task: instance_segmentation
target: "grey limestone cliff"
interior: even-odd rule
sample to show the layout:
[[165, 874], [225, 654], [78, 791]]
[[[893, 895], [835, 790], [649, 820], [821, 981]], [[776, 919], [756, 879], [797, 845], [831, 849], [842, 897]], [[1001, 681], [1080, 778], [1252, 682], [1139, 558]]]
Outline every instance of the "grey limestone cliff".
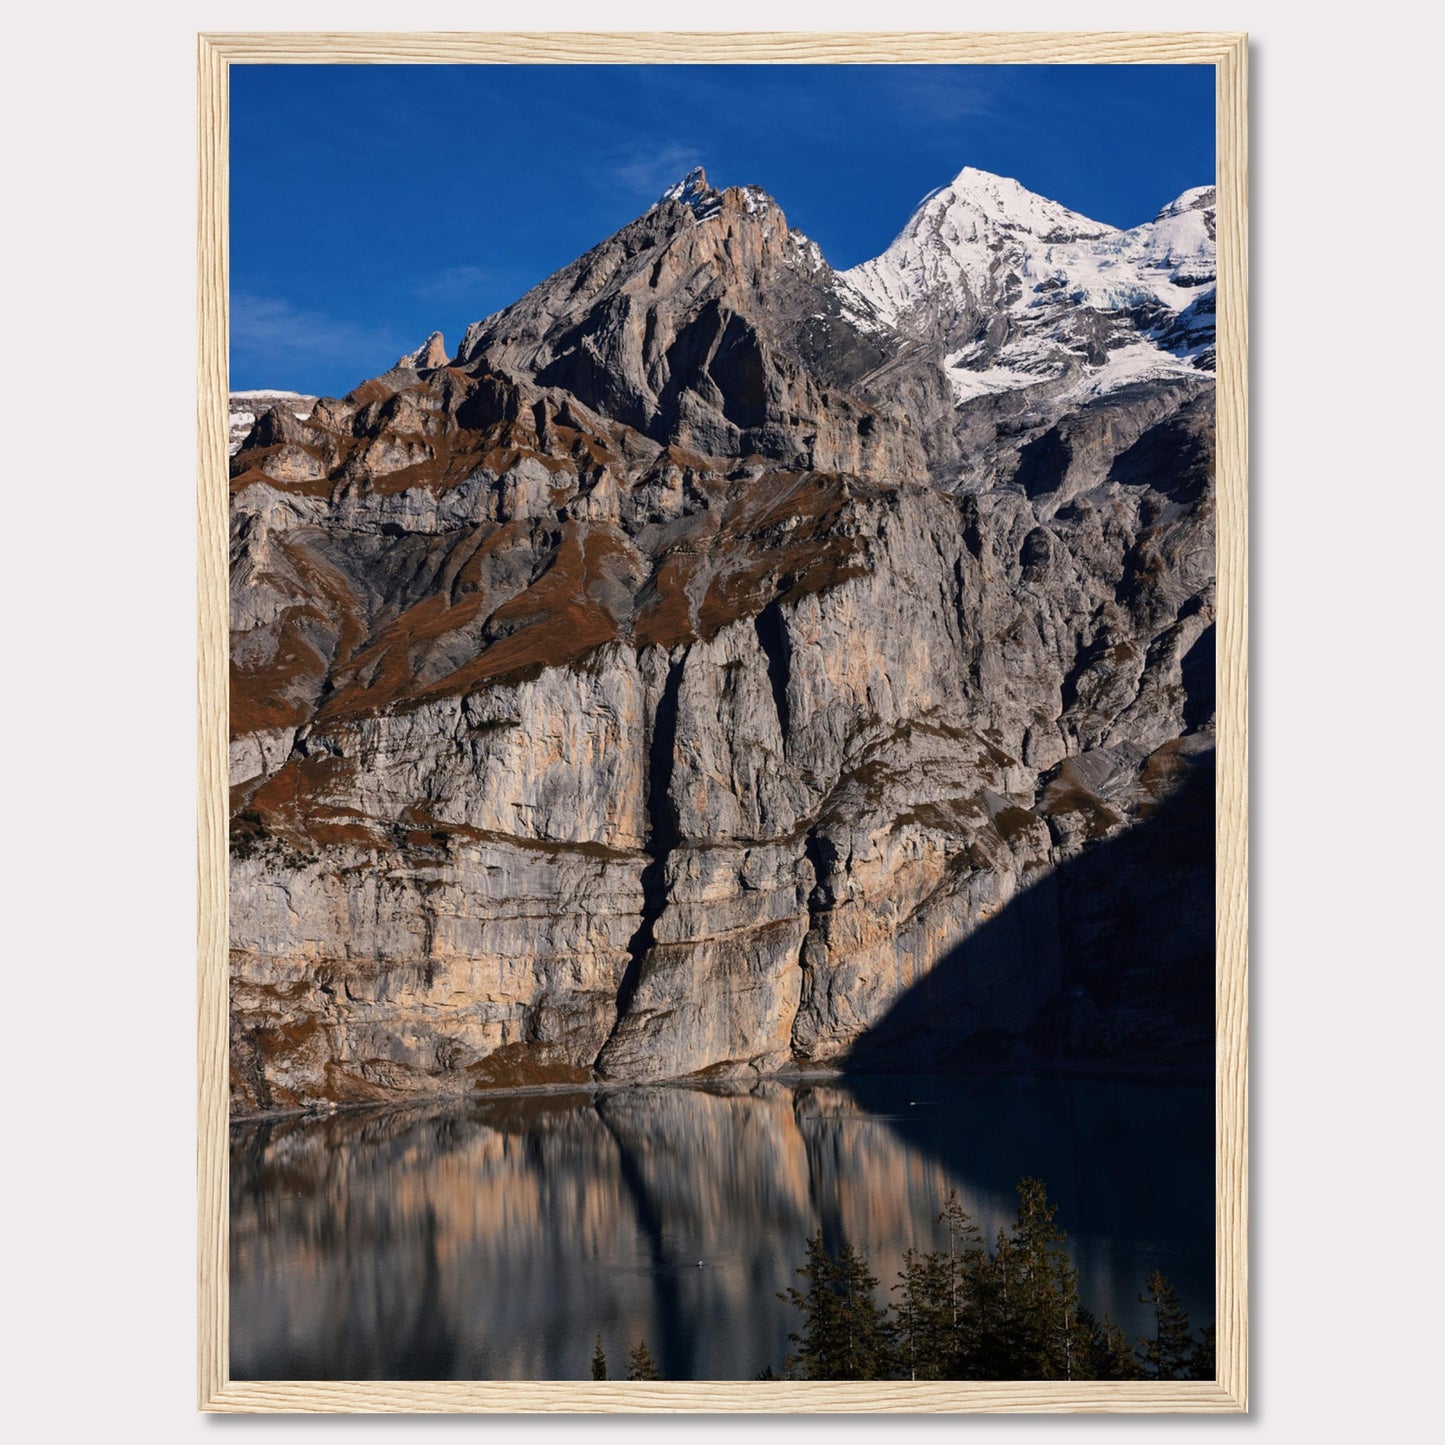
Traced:
[[[239, 1112], [593, 1078], [638, 1080], [846, 1064], [1204, 1066], [1212, 1028], [1213, 386], [1202, 329], [1210, 288], [1171, 251], [1164, 301], [1094, 295], [1025, 315], [1014, 286], [951, 300], [947, 327], [887, 299], [903, 282], [839, 276], [762, 191], [714, 191], [700, 175], [511, 307], [471, 327], [454, 357], [437, 337], [346, 397], [261, 414], [232, 464], [232, 1082]], [[954, 359], [962, 326], [989, 343], [961, 384]], [[1143, 269], [1162, 249], [1153, 234], [1115, 247]], [[1104, 339], [1096, 356], [1066, 343], [1084, 332]]]

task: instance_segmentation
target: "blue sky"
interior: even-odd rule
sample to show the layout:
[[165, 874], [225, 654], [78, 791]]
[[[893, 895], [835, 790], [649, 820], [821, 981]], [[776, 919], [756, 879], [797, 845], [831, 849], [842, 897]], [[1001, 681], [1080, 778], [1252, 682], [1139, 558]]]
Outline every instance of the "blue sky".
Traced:
[[439, 328], [453, 347], [466, 324], [500, 308], [638, 215], [694, 164], [703, 164], [713, 185], [761, 184], [839, 269], [884, 250], [922, 197], [968, 165], [1004, 174], [1093, 218], [1121, 226], [1137, 225], [1186, 188], [1214, 177], [1213, 68], [1192, 66], [234, 66], [230, 69], [232, 388], [272, 386], [339, 396]]

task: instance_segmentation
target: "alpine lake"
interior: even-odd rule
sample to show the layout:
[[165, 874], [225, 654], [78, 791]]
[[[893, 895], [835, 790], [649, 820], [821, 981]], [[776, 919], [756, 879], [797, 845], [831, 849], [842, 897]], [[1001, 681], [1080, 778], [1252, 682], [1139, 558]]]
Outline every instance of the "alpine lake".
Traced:
[[990, 1075], [957, 1077], [884, 1076], [474, 1097], [463, 1102], [233, 1124], [230, 1136], [230, 1308], [233, 1379], [586, 1379], [599, 1337], [617, 1375], [637, 1341], [644, 1339], [664, 1379], [752, 1379], [767, 1366], [780, 1373], [799, 1314], [778, 1295], [795, 1282], [807, 1241], [819, 1228], [830, 1248], [849, 1242], [866, 1256], [885, 1300], [907, 1250], [945, 1247], [939, 1213], [951, 1189], [989, 1240], [1013, 1221], [1021, 1177], [1044, 1179], [1079, 1272], [1080, 1302], [1139, 1336], [1152, 1318], [1137, 1298], [1151, 1270], [1164, 1271], [1196, 1330], [1214, 1319], [1213, 1090], [1207, 1083]]

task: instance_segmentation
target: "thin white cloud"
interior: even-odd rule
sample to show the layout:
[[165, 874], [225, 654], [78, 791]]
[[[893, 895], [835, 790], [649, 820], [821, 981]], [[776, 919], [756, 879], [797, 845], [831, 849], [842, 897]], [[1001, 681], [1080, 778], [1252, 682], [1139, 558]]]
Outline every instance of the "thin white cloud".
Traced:
[[999, 115], [1001, 93], [1004, 82], [996, 75], [981, 73], [981, 67], [967, 67], [954, 70], [947, 67], [898, 67], [880, 71], [870, 67], [861, 67], [855, 83], [859, 94], [867, 97], [867, 103], [913, 120], [944, 124], [983, 119]]
[[656, 200], [670, 186], [704, 161], [701, 152], [694, 146], [670, 143], [658, 148], [634, 146], [618, 154], [609, 169], [610, 178], [615, 185], [636, 197], [650, 201]]
[[231, 350], [234, 357], [249, 361], [267, 361], [282, 356], [300, 362], [354, 362], [364, 368], [372, 357], [377, 358], [377, 369], [384, 369], [400, 350], [406, 350], [405, 339], [390, 328], [359, 324], [296, 305], [285, 298], [241, 291], [232, 294], [230, 309]]
[[492, 269], [474, 264], [459, 264], [441, 268], [416, 280], [411, 289], [415, 295], [428, 298], [439, 297], [449, 299], [459, 294], [464, 295], [495, 284], [499, 278]]

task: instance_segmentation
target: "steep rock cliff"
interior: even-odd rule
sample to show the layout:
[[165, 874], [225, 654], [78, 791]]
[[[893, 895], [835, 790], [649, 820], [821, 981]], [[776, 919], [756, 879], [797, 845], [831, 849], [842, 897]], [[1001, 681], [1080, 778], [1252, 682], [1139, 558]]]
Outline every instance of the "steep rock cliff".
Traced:
[[[966, 171], [863, 276], [835, 273], [760, 190], [715, 191], [695, 172], [634, 223], [468, 334], [453, 358], [437, 336], [347, 397], [261, 414], [232, 463], [232, 1066], [234, 1106], [243, 1111], [523, 1083], [662, 1078], [847, 1062], [1199, 1064], [1208, 1059], [1212, 910], [1211, 814], [1193, 799], [1213, 760], [1213, 388], [1203, 331], [1213, 254], [1205, 193], [1190, 193], [1151, 228], [1060, 227], [1047, 202]], [[1084, 265], [1066, 246], [1090, 248], [1088, 266], [1135, 277], [1061, 300], [1051, 278]], [[997, 192], [1045, 228], [959, 223], [997, 206]], [[984, 384], [958, 385], [960, 341], [982, 348]], [[949, 243], [922, 266], [909, 232]]]

